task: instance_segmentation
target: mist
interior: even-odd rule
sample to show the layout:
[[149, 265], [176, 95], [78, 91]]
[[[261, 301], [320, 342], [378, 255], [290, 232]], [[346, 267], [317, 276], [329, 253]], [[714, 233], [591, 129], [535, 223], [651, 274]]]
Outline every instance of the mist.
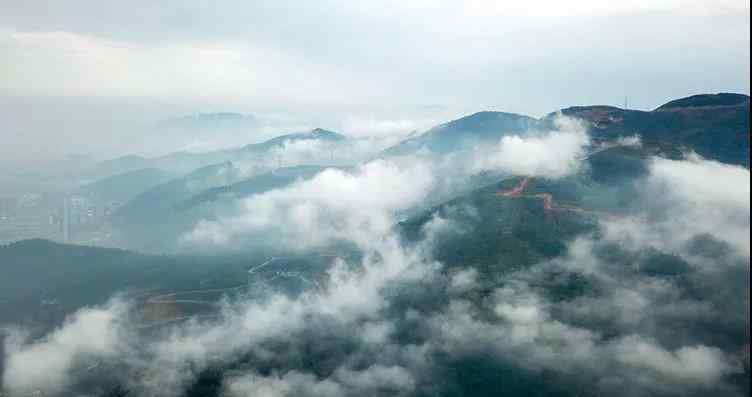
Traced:
[[[45, 361], [45, 390], [54, 391], [78, 381], [71, 368], [93, 358], [124, 369], [124, 383], [143, 395], [181, 395], [194, 379], [211, 368], [236, 368], [222, 378], [222, 390], [229, 395], [264, 392], [270, 395], [415, 395], [432, 391], [442, 393], [465, 386], [448, 384], [442, 374], [450, 365], [479, 357], [504, 368], [515, 368], [523, 378], [546, 371], [556, 386], [575, 391], [595, 384], [597, 394], [624, 395], [663, 393], [701, 394], [713, 392], [735, 395], [728, 377], [744, 372], [737, 352], [745, 338], [742, 333], [745, 282], [737, 278], [738, 271], [748, 274], [749, 247], [726, 233], [739, 223], [749, 225], [748, 170], [697, 159], [667, 161], [654, 158], [648, 175], [641, 181], [639, 208], [625, 218], [599, 217], [593, 231], [568, 242], [564, 255], [524, 269], [504, 271], [503, 282], [480, 300], [476, 294], [491, 282], [485, 270], [475, 268], [446, 272], [446, 264], [435, 259], [434, 245], [447, 229], [462, 234], [462, 228], [452, 228], [455, 218], [436, 215], [424, 227], [427, 238], [407, 246], [394, 227], [399, 210], [416, 204], [433, 188], [437, 178], [424, 163], [373, 161], [350, 173], [327, 169], [309, 180], [255, 196], [242, 205], [250, 212], [217, 225], [199, 224], [189, 238], [216, 244], [242, 243], [231, 235], [284, 225], [276, 241], [294, 250], [303, 250], [340, 240], [353, 244], [362, 254], [362, 259], [335, 259], [326, 273], [323, 287], [292, 295], [273, 289], [260, 296], [241, 296], [224, 303], [219, 317], [167, 327], [155, 334], [139, 332], [125, 321], [122, 301], [76, 312], [62, 326], [35, 343], [7, 337], [4, 383], [11, 392], [44, 385], [30, 375]], [[718, 215], [692, 229], [671, 223], [669, 219], [691, 219], [695, 211], [714, 212], [719, 203], [696, 185], [694, 178], [670, 178], [673, 195], [654, 195], [668, 175], [720, 171], [741, 179], [728, 185], [730, 197]], [[560, 300], [542, 288], [557, 274], [583, 281], [594, 289]], [[736, 248], [720, 258], [698, 257], [687, 245], [698, 237], [727, 243]], [[679, 278], [650, 271], [655, 255], [670, 255], [685, 263]], [[647, 216], [653, 207], [666, 205], [675, 209], [667, 220]], [[531, 150], [539, 154], [539, 137], [534, 136]], [[739, 294], [735, 303], [725, 300], [728, 293]], [[615, 243], [620, 247], [620, 255], [608, 254]]]
[[[395, 133], [406, 134], [479, 109], [511, 111], [539, 116], [572, 104], [602, 103], [621, 106], [627, 96], [631, 108], [649, 110], [672, 98], [708, 91], [749, 92], [749, 45], [748, 2], [740, 1], [651, 4], [639, 3], [607, 8], [582, 0], [567, 8], [545, 1], [524, 5], [475, 3], [458, 11], [449, 3], [407, 6], [371, 3], [358, 7], [320, 3], [308, 5], [229, 2], [217, 8], [234, 11], [225, 13], [207, 7], [181, 4], [140, 4], [111, 11], [89, 1], [63, 8], [41, 0], [9, 6], [0, 21], [0, 42], [3, 48], [2, 135], [9, 138], [1, 157], [28, 165], [71, 154], [114, 157], [127, 154], [158, 154], [187, 147], [196, 138], [188, 137], [152, 143], [153, 127], [163, 121], [199, 113], [228, 112], [253, 115], [263, 121], [263, 128], [242, 131], [249, 143], [271, 137], [269, 131], [282, 125], [339, 130], [353, 135]], [[213, 136], [209, 146], [238, 142], [232, 137]], [[433, 17], [433, 23], [408, 28], [411, 21]], [[398, 62], [400, 69], [380, 67], [386, 58]], [[280, 16], [291, 17], [289, 25], [275, 23]], [[322, 19], [328, 20], [327, 29], [318, 29]]]
[[40, 0], [7, 5], [0, 18], [0, 266], [0, 396], [272, 397], [425, 396], [749, 396], [750, 208], [749, 1], [592, 2], [423, 2], [221, 2], [209, 5], [139, 2], [122, 5], [83, 1], [64, 5]]

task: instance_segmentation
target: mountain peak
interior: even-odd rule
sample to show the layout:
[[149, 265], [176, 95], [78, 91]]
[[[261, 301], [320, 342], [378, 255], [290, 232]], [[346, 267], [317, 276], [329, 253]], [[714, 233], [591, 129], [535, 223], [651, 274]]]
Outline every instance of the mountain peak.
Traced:
[[315, 128], [309, 132], [311, 137], [318, 139], [323, 139], [338, 140], [345, 139], [345, 136], [335, 132], [328, 130], [320, 128]]
[[424, 148], [435, 153], [446, 153], [484, 142], [495, 141], [503, 135], [521, 133], [535, 127], [537, 121], [531, 117], [519, 114], [494, 111], [480, 111], [448, 122], [434, 127], [422, 134], [417, 136], [412, 134], [400, 143], [383, 151], [381, 155], [401, 155], [414, 152]]
[[[565, 115], [573, 114], [577, 114], [581, 112], [593, 111], [608, 112], [616, 112], [625, 111], [629, 109], [625, 109], [608, 105], [587, 105], [583, 106], [572, 106], [565, 108], [561, 109], [560, 112]], [[553, 112], [548, 115], [554, 115], [559, 112]]]
[[659, 111], [672, 110], [680, 108], [720, 107], [721, 106], [733, 106], [748, 105], [750, 97], [748, 95], [732, 93], [718, 93], [716, 94], [699, 94], [671, 101], [655, 109], [655, 111]]
[[480, 111], [446, 123], [445, 126], [456, 128], [471, 129], [478, 129], [493, 128], [497, 127], [499, 123], [518, 123], [522, 121], [524, 123], [533, 121], [533, 119], [528, 116], [513, 113], [494, 111]]
[[266, 150], [272, 147], [283, 145], [288, 142], [307, 140], [338, 141], [348, 139], [344, 135], [331, 131], [320, 128], [316, 128], [307, 132], [292, 133], [275, 137], [260, 143], [250, 144], [245, 146], [240, 150], [253, 151]]

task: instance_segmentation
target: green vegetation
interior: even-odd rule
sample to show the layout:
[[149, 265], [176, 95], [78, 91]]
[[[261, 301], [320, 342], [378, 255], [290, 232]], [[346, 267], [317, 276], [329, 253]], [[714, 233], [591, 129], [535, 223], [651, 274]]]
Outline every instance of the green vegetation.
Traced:
[[63, 316], [83, 306], [102, 303], [118, 293], [156, 290], [167, 291], [232, 286], [245, 283], [247, 267], [264, 260], [263, 252], [256, 256], [230, 257], [149, 256], [121, 250], [58, 244], [44, 240], [26, 240], [0, 247], [0, 270], [4, 274], [0, 279], [0, 317], [3, 323], [36, 322], [54, 323], [61, 320]]
[[[440, 236], [435, 248], [435, 258], [450, 267], [474, 267], [488, 276], [496, 277], [506, 272], [529, 266], [542, 260], [560, 255], [564, 250], [567, 242], [581, 233], [593, 230], [594, 223], [590, 217], [565, 211], [548, 212], [544, 208], [543, 199], [535, 197], [500, 197], [496, 192], [512, 190], [520, 182], [520, 178], [511, 178], [478, 190], [433, 208], [400, 224], [401, 231], [408, 241], [418, 241], [425, 237], [425, 227], [435, 215], [454, 221], [456, 230], [447, 232], [445, 236]], [[532, 179], [525, 194], [533, 195], [545, 192], [552, 194], [556, 200], [574, 204], [580, 199], [567, 182], [555, 182], [542, 179]]]

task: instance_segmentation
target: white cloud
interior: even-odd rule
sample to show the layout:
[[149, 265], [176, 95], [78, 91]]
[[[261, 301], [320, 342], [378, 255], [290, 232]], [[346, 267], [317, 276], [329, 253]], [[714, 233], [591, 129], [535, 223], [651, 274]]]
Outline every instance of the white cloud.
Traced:
[[744, 168], [701, 159], [679, 161], [656, 158], [652, 162], [644, 193], [646, 203], [656, 208], [642, 216], [630, 217], [622, 219], [615, 218], [602, 221], [608, 239], [637, 247], [655, 247], [675, 252], [682, 251], [682, 247], [689, 239], [702, 234], [708, 234], [733, 246], [739, 254], [750, 257], [750, 172]]
[[[367, 345], [384, 345], [392, 332], [391, 324], [383, 322], [382, 315], [389, 306], [386, 290], [396, 284], [431, 279], [438, 270], [437, 264], [424, 262], [419, 250], [412, 251], [402, 248], [392, 235], [370, 244], [361, 263], [357, 264], [337, 260], [329, 271], [326, 284], [319, 290], [311, 290], [294, 299], [276, 293], [258, 300], [248, 300], [227, 306], [218, 320], [205, 323], [194, 322], [173, 329], [169, 337], [155, 341], [148, 346], [154, 355], [141, 382], [146, 390], [159, 390], [161, 395], [177, 395], [182, 385], [199, 370], [214, 362], [221, 362], [244, 352], [253, 352], [262, 356], [269, 355], [264, 346], [267, 342], [296, 340], [311, 322], [323, 321], [333, 329], [358, 329], [363, 333], [357, 340]], [[280, 387], [287, 391], [282, 380], [263, 380], [252, 377], [250, 381], [269, 381], [270, 393]], [[407, 387], [410, 383], [402, 378], [395, 378], [396, 386]], [[378, 369], [374, 376], [395, 371]], [[350, 381], [366, 383], [370, 376]]]
[[40, 390], [45, 393], [57, 393], [64, 389], [73, 377], [71, 371], [79, 359], [107, 357], [118, 353], [122, 343], [121, 324], [126, 308], [122, 302], [114, 301], [103, 307], [81, 309], [68, 318], [62, 326], [38, 341], [27, 343], [11, 338], [11, 343], [6, 345], [5, 370], [3, 376], [3, 384], [9, 391], [20, 394]]
[[514, 135], [502, 137], [497, 146], [490, 150], [480, 149], [474, 153], [475, 161], [473, 168], [478, 171], [487, 170], [498, 170], [520, 175], [559, 178], [576, 172], [581, 164], [580, 158], [585, 154], [585, 150], [590, 141], [586, 128], [581, 122], [575, 119], [559, 116], [556, 121], [557, 130], [539, 134], [530, 134], [523, 136]]
[[[737, 369], [719, 348], [698, 343], [681, 344], [668, 348], [654, 335], [667, 328], [655, 313], [683, 306], [673, 282], [630, 274], [629, 267], [615, 271], [595, 253], [598, 242], [582, 237], [571, 244], [564, 264], [555, 261], [504, 275], [503, 284], [479, 302], [451, 298], [447, 306], [426, 314], [410, 307], [396, 319], [388, 317], [397, 284], [423, 281], [432, 288], [406, 288], [415, 293], [464, 293], [478, 288], [481, 276], [473, 267], [453, 273], [446, 284], [437, 282], [440, 265], [430, 260], [424, 245], [411, 249], [403, 247], [392, 229], [398, 212], [422, 204], [434, 190], [466, 172], [450, 162], [438, 164], [422, 157], [372, 161], [348, 171], [329, 169], [311, 179], [246, 199], [235, 216], [199, 223], [187, 239], [195, 243], [234, 244], [255, 233], [275, 233], [284, 244], [295, 247], [318, 248], [336, 240], [354, 243], [364, 256], [357, 264], [336, 259], [321, 290], [310, 290], [295, 298], [277, 294], [258, 299], [225, 304], [218, 320], [194, 321], [168, 328], [166, 336], [145, 341], [143, 348], [148, 359], [134, 363], [140, 375], [137, 387], [166, 396], [176, 395], [199, 370], [250, 353], [260, 360], [276, 358], [275, 344], [297, 348], [297, 341], [316, 324], [326, 324], [322, 332], [342, 343], [351, 342], [363, 350], [344, 353], [330, 377], [324, 378], [296, 370], [262, 375], [250, 368], [247, 374], [224, 379], [228, 395], [319, 396], [394, 394], [413, 392], [430, 373], [420, 371], [434, 352], [459, 357], [476, 352], [526, 368], [541, 368], [588, 381], [618, 376], [652, 391], [665, 386], [712, 386]], [[698, 232], [708, 232], [735, 244], [749, 234], [749, 171], [700, 160], [689, 162], [654, 160], [646, 186], [658, 205], [669, 210], [665, 219], [638, 218], [604, 221], [607, 239], [635, 252], [652, 245], [670, 251]], [[62, 388], [77, 357], [86, 354], [106, 356], [117, 352], [116, 311], [92, 309], [80, 312], [64, 327], [35, 344], [13, 343], [9, 349], [5, 383], [20, 391], [44, 381], [50, 390]], [[483, 168], [555, 178], [577, 171], [576, 160], [588, 142], [578, 124], [561, 119], [559, 131], [502, 140]], [[536, 288], [547, 265], [578, 273], [596, 285], [583, 297], [560, 304]], [[420, 344], [398, 345], [394, 339], [400, 320], [419, 327]], [[436, 234], [456, 227], [450, 220], [434, 216], [425, 229], [429, 244]], [[608, 326], [617, 325], [618, 334], [607, 339], [599, 333]], [[725, 179], [724, 183], [698, 183], [691, 177], [699, 175], [706, 181]], [[676, 219], [685, 219], [694, 224], [676, 224]]]
[[346, 368], [340, 368], [336, 371], [335, 376], [341, 384], [345, 385], [350, 391], [349, 395], [374, 395], [379, 391], [386, 392], [390, 395], [395, 396], [404, 394], [412, 391], [415, 387], [415, 381], [410, 373], [404, 368], [397, 366], [385, 366], [376, 364], [359, 371]]
[[666, 190], [687, 201], [694, 205], [706, 206], [710, 209], [717, 207], [733, 209], [747, 208], [748, 213], [750, 198], [749, 170], [743, 167], [724, 164], [710, 160], [680, 161], [657, 158], [652, 162], [650, 183], [667, 186]]
[[[454, 115], [488, 109], [495, 109], [540, 115], [571, 104], [613, 104], [628, 94], [638, 108], [652, 108], [670, 99], [701, 92], [749, 91], [749, 2], [743, 0], [627, 1], [616, 4], [586, 0], [565, 3], [543, 0], [519, 3], [508, 1], [427, 2], [405, 5], [398, 1], [334, 2], [258, 2], [226, 1], [219, 7], [183, 2], [144, 2], [105, 6], [89, 0], [66, 6], [48, 1], [33, 0], [8, 4], [0, 18], [0, 45], [3, 49], [0, 65], [0, 97], [17, 109], [4, 115], [12, 120], [16, 140], [28, 145], [43, 145], [47, 151], [73, 150], [113, 140], [101, 131], [129, 122], [121, 113], [141, 106], [140, 118], [167, 104], [199, 113], [207, 108], [294, 114], [309, 112], [309, 123], [316, 113], [338, 112], [339, 124], [364, 131], [395, 131], [427, 127], [432, 118], [411, 114], [416, 107], [439, 103]], [[61, 147], [46, 139], [28, 139], [29, 132], [53, 139], [60, 123], [68, 124], [71, 136], [56, 141]], [[95, 107], [112, 100], [121, 101], [96, 117], [108, 119], [95, 126], [88, 125]], [[40, 126], [37, 117], [49, 118], [74, 99], [81, 100], [80, 105]], [[30, 105], [20, 98], [47, 98]], [[4, 154], [18, 156], [18, 145]], [[326, 30], [319, 24], [326, 18]], [[122, 131], [119, 137], [133, 137]]]
[[479, 275], [475, 268], [470, 268], [466, 269], [463, 269], [453, 274], [450, 280], [450, 291], [457, 293], [463, 293], [477, 288], [479, 280], [478, 281]]
[[642, 141], [640, 136], [638, 135], [633, 135], [629, 136], [624, 136], [620, 137], [616, 140], [616, 144], [619, 146], [637, 147], [641, 147], [642, 145]]
[[329, 141], [310, 139], [287, 140], [280, 146], [272, 148], [267, 155], [256, 161], [256, 165], [267, 168], [284, 167], [299, 165], [327, 165], [350, 166], [371, 159], [378, 153], [395, 143], [397, 139], [391, 135], [384, 137], [366, 137], [356, 138], [339, 141]]
[[[594, 322], [595, 329], [571, 324], [556, 319], [551, 311], [552, 307], [531, 290], [523, 286], [496, 290], [492, 308], [497, 318], [493, 319], [468, 301], [453, 301], [446, 312], [429, 319], [433, 332], [431, 342], [434, 347], [449, 354], [461, 356], [475, 352], [493, 352], [498, 359], [516, 364], [523, 368], [543, 368], [556, 371], [574, 379], [581, 377], [604, 387], [603, 392], [612, 395], [630, 395], [617, 387], [608, 386], [608, 380], [617, 377], [633, 384], [631, 391], [642, 390], [648, 393], [668, 390], [683, 391], [706, 387], [715, 387], [722, 384], [724, 376], [741, 371], [732, 357], [715, 347], [700, 345], [687, 345], [669, 349], [647, 336], [639, 334], [629, 334], [608, 338], [601, 336], [598, 329], [609, 323], [601, 320]], [[573, 305], [596, 307], [604, 302], [595, 298], [592, 302], [574, 301]], [[634, 309], [641, 311], [641, 317], [649, 317], [654, 308], [649, 305]], [[649, 335], [650, 327], [643, 324], [639, 330]], [[630, 328], [618, 328], [625, 332]]]
[[[127, 42], [63, 31], [24, 32], [0, 30], [0, 39], [7, 51], [5, 56], [14, 62], [4, 64], [3, 71], [11, 78], [3, 79], [0, 91], [6, 95], [28, 96], [109, 97], [194, 98], [201, 97], [226, 102], [246, 100], [251, 91], [256, 101], [286, 101], [290, 103], [310, 92], [317, 92], [318, 102], [325, 103], [340, 96], [337, 101], [344, 101], [342, 91], [334, 92], [327, 88], [332, 86], [353, 87], [358, 85], [356, 81], [345, 82], [346, 78], [343, 73], [331, 73], [332, 68], [323, 68], [272, 48], [226, 42], [181, 43], [154, 45]], [[56, 70], [49, 69], [49, 65], [56, 65]]]
[[299, 182], [289, 187], [253, 196], [241, 202], [241, 212], [237, 216], [215, 221], [201, 221], [187, 237], [187, 241], [198, 243], [229, 244], [232, 239], [263, 231], [278, 233], [282, 242], [292, 243], [299, 248], [322, 246], [336, 240], [350, 241], [362, 247], [368, 247], [376, 240], [383, 238], [394, 225], [394, 215], [399, 211], [420, 203], [433, 186], [434, 178], [429, 164], [416, 160], [410, 160], [400, 165], [394, 161], [378, 160], [360, 166], [351, 172], [328, 168], [309, 180]]
[[[281, 242], [300, 249], [325, 246], [335, 241], [349, 241], [363, 248], [389, 233], [398, 214], [440, 202], [467, 189], [476, 189], [468, 181], [469, 177], [483, 171], [498, 173], [560, 178], [577, 172], [589, 141], [584, 125], [574, 119], [559, 116], [555, 121], [557, 130], [520, 136], [504, 136], [497, 145], [441, 156], [427, 154], [374, 160], [347, 170], [327, 169], [310, 179], [298, 182], [288, 187], [252, 196], [241, 201], [235, 215], [223, 215], [217, 220], [202, 220], [181, 239], [187, 244], [214, 246], [232, 246], [249, 237], [271, 232]], [[321, 142], [304, 140], [300, 142], [289, 142], [268, 157], [270, 162], [276, 155], [289, 165], [327, 156], [327, 150], [349, 151], [352, 156], [357, 150]], [[430, 241], [446, 231], [461, 232], [461, 226], [437, 217], [427, 224], [424, 231]], [[367, 143], [365, 147], [374, 148]]]
[[622, 339], [614, 345], [616, 359], [631, 366], [652, 370], [681, 382], [708, 384], [718, 382], [723, 375], [739, 371], [737, 366], [730, 363], [721, 350], [705, 346], [686, 346], [672, 351], [668, 351], [650, 341], [638, 336], [630, 336]]
[[252, 374], [247, 375], [230, 380], [226, 386], [229, 396], [240, 396], [279, 397], [297, 396], [304, 397], [336, 397], [344, 395], [344, 391], [340, 385], [330, 380], [317, 380], [314, 376], [295, 371], [291, 371], [281, 375], [264, 376]]

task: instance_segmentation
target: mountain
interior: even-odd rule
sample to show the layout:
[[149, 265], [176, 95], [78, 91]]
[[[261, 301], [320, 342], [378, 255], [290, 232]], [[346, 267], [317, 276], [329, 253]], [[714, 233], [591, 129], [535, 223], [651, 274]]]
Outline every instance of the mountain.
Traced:
[[595, 182], [607, 185], [621, 186], [626, 182], [642, 176], [647, 176], [649, 169], [649, 160], [651, 155], [658, 154], [668, 158], [664, 153], [657, 153], [647, 150], [643, 147], [627, 146], [617, 146], [594, 153], [587, 158], [587, 163], [589, 167], [590, 175]]
[[91, 168], [84, 171], [85, 176], [92, 179], [99, 179], [140, 169], [149, 168], [149, 159], [136, 155], [128, 155], [102, 161], [92, 166]]
[[[591, 135], [594, 139], [609, 140], [622, 136], [639, 135], [644, 146], [660, 150], [672, 149], [675, 151], [692, 150], [704, 157], [731, 164], [742, 165], [749, 168], [750, 113], [748, 95], [722, 93], [697, 95], [672, 101], [660, 106], [652, 111], [629, 110], [606, 106], [581, 106], [562, 109], [561, 113], [565, 115], [580, 118], [588, 123]], [[553, 113], [546, 118], [552, 119]]]
[[230, 161], [200, 168], [184, 176], [158, 185], [138, 195], [116, 211], [114, 218], [129, 222], [138, 221], [148, 221], [155, 216], [160, 216], [163, 212], [172, 210], [175, 204], [187, 199], [200, 192], [213, 187], [225, 185], [238, 179], [241, 173]]
[[[561, 113], [584, 120], [595, 143], [575, 174], [556, 179], [483, 173], [466, 178], [450, 199], [430, 198], [394, 226], [402, 245], [374, 244], [340, 262], [328, 249], [296, 259], [294, 247], [276, 240], [273, 230], [238, 238], [243, 253], [199, 256], [145, 255], [128, 251], [56, 244], [45, 240], [28, 240], [0, 247], [0, 330], [9, 322], [31, 330], [27, 354], [11, 355], [33, 370], [41, 368], [33, 358], [41, 352], [76, 354], [63, 373], [71, 385], [64, 395], [142, 395], [141, 382], [177, 381], [169, 391], [181, 396], [222, 396], [229, 392], [250, 393], [264, 388], [286, 392], [355, 395], [455, 396], [508, 394], [516, 396], [677, 395], [749, 395], [749, 256], [719, 237], [741, 233], [750, 221], [742, 199], [728, 185], [719, 190], [714, 181], [682, 181], [685, 175], [672, 172], [646, 179], [654, 156], [681, 158], [686, 150], [734, 164], [749, 150], [749, 97], [730, 94], [685, 97], [647, 112], [604, 106], [569, 107]], [[157, 185], [131, 199], [112, 220], [132, 245], [160, 252], [198, 220], [222, 215], [220, 209], [236, 200], [310, 178], [326, 167], [310, 165], [282, 168], [248, 178], [231, 162], [217, 162]], [[445, 154], [472, 144], [490, 144], [504, 134], [549, 128], [553, 114], [538, 120], [510, 114], [483, 112], [439, 126], [394, 148], [396, 154], [427, 150]], [[131, 303], [122, 342], [111, 354], [93, 354], [65, 344], [88, 332], [63, 331], [44, 339], [44, 333], [62, 323], [64, 314], [86, 305], [101, 303], [123, 293]], [[235, 150], [247, 160], [298, 139], [344, 140], [339, 134], [321, 130], [289, 135]], [[268, 282], [296, 283], [298, 291], [312, 291], [300, 300], [267, 294]], [[684, 183], [705, 189], [662, 199], [662, 192], [681, 191]], [[353, 221], [338, 218], [336, 211], [314, 211], [329, 223]], [[630, 135], [641, 135], [642, 145], [610, 145]], [[372, 193], [365, 202], [347, 202], [362, 214], [374, 198]], [[119, 188], [113, 178], [95, 187]], [[0, 353], [15, 346], [0, 340]], [[165, 328], [185, 321], [185, 328]]]
[[319, 128], [317, 128], [307, 132], [288, 134], [273, 138], [260, 143], [247, 145], [240, 149], [228, 151], [229, 153], [240, 154], [247, 152], [252, 152], [267, 151], [274, 148], [278, 148], [288, 143], [310, 140], [310, 141], [331, 142], [343, 141], [347, 139], [345, 136], [335, 132]]
[[115, 231], [114, 246], [146, 252], [171, 252], [175, 250], [182, 235], [192, 229], [200, 219], [213, 219], [218, 211], [233, 207], [234, 201], [275, 189], [282, 188], [299, 180], [308, 179], [329, 167], [319, 166], [299, 166], [282, 168], [248, 178], [240, 179], [242, 175], [230, 162], [203, 168], [183, 177], [175, 179], [157, 186], [139, 195], [118, 210], [111, 218]]
[[174, 177], [174, 174], [154, 168], [146, 168], [115, 175], [101, 179], [83, 186], [79, 189], [79, 193], [85, 195], [94, 197], [98, 200], [107, 201], [117, 201], [123, 203], [128, 201], [137, 195], [149, 189]]
[[692, 108], [712, 107], [739, 106], [748, 106], [749, 102], [749, 96], [741, 94], [731, 93], [720, 93], [716, 94], [700, 94], [671, 101], [657, 108], [656, 111], [668, 111]]
[[267, 191], [284, 187], [298, 180], [308, 179], [329, 167], [309, 165], [311, 166], [298, 166], [281, 168], [270, 172], [248, 178], [232, 184], [215, 187], [205, 190], [178, 204], [177, 208], [184, 209], [188, 209], [225, 199], [240, 199]]
[[518, 197], [505, 197], [496, 193], [513, 191], [524, 179], [516, 177], [500, 181], [443, 203], [414, 216], [400, 223], [399, 228], [406, 241], [421, 241], [425, 236], [424, 228], [436, 216], [452, 220], [461, 232], [442, 238], [435, 245], [435, 258], [450, 267], [473, 267], [488, 274], [510, 271], [559, 255], [564, 251], [567, 242], [580, 234], [594, 229], [595, 224], [592, 218], [573, 211], [556, 212], [546, 209], [544, 198], [535, 195], [550, 194], [557, 203], [561, 202], [571, 206], [582, 205], [584, 187], [574, 178], [557, 181], [533, 178], [526, 182], [525, 194]]
[[[82, 306], [105, 302], [117, 292], [131, 291], [192, 289], [202, 287], [237, 285], [244, 282], [249, 261], [247, 257], [242, 258], [226, 257], [216, 258], [177, 256], [150, 256], [123, 250], [69, 245], [36, 239], [21, 241], [0, 247], [0, 270], [4, 274], [0, 279], [0, 323], [23, 321], [60, 322], [64, 315]], [[258, 256], [251, 261], [263, 261], [263, 256]]]
[[210, 205], [231, 204], [231, 201], [285, 186], [301, 179], [309, 179], [329, 166], [304, 165], [271, 169], [276, 163], [277, 156], [264, 157], [287, 144], [306, 141], [311, 142], [338, 143], [347, 141], [348, 137], [335, 132], [318, 128], [308, 132], [287, 134], [256, 144], [251, 144], [237, 149], [199, 154], [177, 153], [150, 161], [155, 164], [163, 165], [172, 161], [186, 160], [185, 163], [196, 163], [223, 158], [241, 161], [248, 159], [262, 161], [251, 164], [250, 171], [258, 174], [242, 180], [242, 172], [230, 161], [202, 167], [185, 175], [159, 184], [137, 194], [116, 211], [110, 219], [114, 230], [110, 245], [148, 252], [169, 252], [175, 249], [180, 236], [187, 232], [201, 219], [210, 219], [216, 215]]
[[343, 142], [347, 140], [347, 136], [331, 131], [317, 128], [310, 131], [283, 135], [259, 143], [251, 144], [240, 147], [229, 149], [200, 152], [189, 152], [183, 151], [175, 152], [159, 157], [149, 158], [133, 155], [125, 156], [101, 162], [84, 173], [87, 177], [96, 179], [145, 168], [155, 168], [171, 172], [184, 173], [201, 167], [224, 162], [251, 162], [260, 160], [261, 156], [268, 155], [271, 150], [283, 148], [285, 144], [294, 142], [309, 141], [332, 143]]
[[741, 94], [720, 93], [696, 95], [671, 101], [651, 111], [633, 110], [601, 105], [567, 107], [538, 119], [522, 115], [499, 112], [479, 112], [432, 128], [418, 136], [409, 138], [382, 152], [384, 156], [409, 154], [424, 150], [440, 154], [461, 150], [471, 145], [498, 141], [501, 136], [508, 134], [523, 134], [530, 130], [554, 128], [553, 119], [559, 113], [584, 120], [588, 126], [591, 137], [597, 142], [609, 141], [628, 136], [639, 135], [646, 148], [655, 153], [676, 157], [691, 149], [703, 157], [731, 164], [743, 165], [749, 168], [750, 119], [749, 96]]
[[434, 153], [446, 153], [473, 145], [497, 141], [502, 135], [523, 133], [535, 127], [537, 123], [535, 119], [523, 115], [501, 112], [483, 111], [439, 125], [416, 137], [409, 138], [382, 152], [385, 156], [410, 154], [422, 150], [428, 150]]

